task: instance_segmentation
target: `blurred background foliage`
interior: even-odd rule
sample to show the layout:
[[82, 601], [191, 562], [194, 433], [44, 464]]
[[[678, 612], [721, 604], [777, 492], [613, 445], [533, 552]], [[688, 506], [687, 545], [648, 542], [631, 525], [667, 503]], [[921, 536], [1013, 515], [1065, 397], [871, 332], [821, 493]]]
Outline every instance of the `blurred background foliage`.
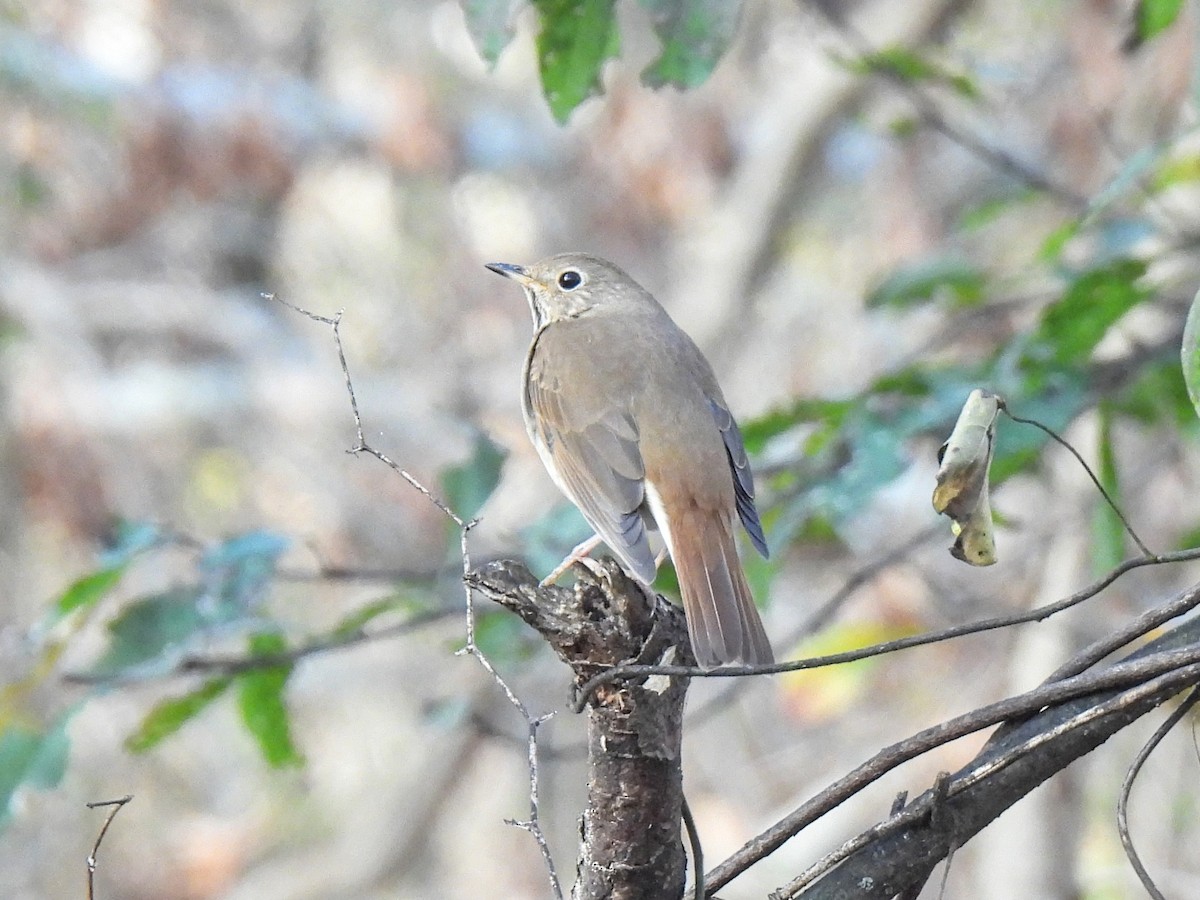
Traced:
[[[344, 308], [341, 332], [369, 440], [469, 519], [473, 561], [515, 554], [545, 573], [587, 532], [578, 514], [557, 496], [522, 434], [517, 385], [529, 328], [523, 302], [481, 266], [581, 248], [615, 259], [657, 295], [713, 360], [753, 453], [773, 559], [746, 561], [779, 655], [826, 653], [1055, 600], [1130, 554], [1126, 535], [1076, 463], [1039, 430], [1001, 420], [994, 469], [999, 563], [974, 571], [949, 557], [950, 533], [929, 506], [938, 448], [972, 387], [1000, 392], [1014, 411], [1067, 434], [1156, 551], [1200, 543], [1196, 420], [1178, 363], [1185, 318], [1198, 278], [1197, 10], [1181, 0], [783, 2], [779, 0], [481, 0], [337, 4], [55, 0], [0, 3], [0, 649], [6, 676], [0, 699], [0, 896], [75, 896], [99, 821], [83, 803], [133, 793], [104, 845], [101, 896], [195, 898], [545, 896], [545, 878], [532, 840], [503, 822], [526, 811], [524, 726], [475, 663], [464, 656], [458, 531], [422, 496], [373, 459], [349, 456], [354, 427], [330, 331], [262, 296], [266, 291], [325, 316]], [[695, 685], [685, 775], [711, 860], [880, 747], [930, 722], [1037, 682], [1073, 647], [1196, 577], [1185, 566], [1139, 572], [1061, 620], [763, 683]], [[1120, 898], [1132, 891], [1110, 808], [1139, 731], [1036, 792], [954, 857], [950, 896]], [[1148, 863], [1170, 895], [1197, 891], [1195, 754], [1183, 739], [1163, 745], [1132, 814]], [[726, 893], [756, 897], [890, 806], [890, 796], [966, 759], [979, 744], [967, 740], [914, 763], [815, 827]], [[535, 712], [563, 708], [567, 677], [518, 620], [481, 608], [478, 642]], [[581, 723], [564, 713], [544, 728], [544, 816], [561, 869], [569, 871], [581, 791]]]

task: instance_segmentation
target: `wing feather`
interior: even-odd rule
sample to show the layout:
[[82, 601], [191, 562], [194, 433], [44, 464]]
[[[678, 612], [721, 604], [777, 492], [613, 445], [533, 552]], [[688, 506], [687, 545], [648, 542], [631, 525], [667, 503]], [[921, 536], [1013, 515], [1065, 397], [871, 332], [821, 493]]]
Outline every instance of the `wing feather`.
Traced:
[[769, 551], [759, 516], [755, 507], [753, 476], [740, 431], [731, 413], [716, 399], [708, 397], [713, 416], [722, 437], [734, 482], [737, 512], [752, 543], [764, 558], [769, 557]]
[[633, 574], [649, 584], [653, 581], [656, 569], [642, 513], [645, 500], [643, 463], [638, 444], [638, 431], [628, 415], [601, 417], [589, 422], [585, 411], [535, 374], [527, 380], [526, 397], [531, 435], [559, 487], [578, 508], [590, 525]]

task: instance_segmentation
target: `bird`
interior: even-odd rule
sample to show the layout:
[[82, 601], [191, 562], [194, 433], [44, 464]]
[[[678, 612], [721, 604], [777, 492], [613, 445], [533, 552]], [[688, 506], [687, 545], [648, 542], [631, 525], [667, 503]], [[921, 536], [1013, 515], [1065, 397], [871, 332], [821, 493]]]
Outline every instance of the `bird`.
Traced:
[[773, 652], [747, 582], [735, 541], [735, 520], [739, 518], [753, 546], [766, 558], [769, 552], [755, 500], [753, 477], [740, 431], [706, 358], [654, 297], [618, 266], [596, 256], [574, 252], [555, 255], [534, 264], [488, 263], [485, 267], [520, 284], [528, 301], [535, 330], [524, 362], [522, 406], [527, 433], [555, 484], [638, 582], [651, 589], [658, 569], [648, 534], [657, 529], [675, 566], [694, 658], [706, 670], [726, 664], [762, 665], [773, 662]]

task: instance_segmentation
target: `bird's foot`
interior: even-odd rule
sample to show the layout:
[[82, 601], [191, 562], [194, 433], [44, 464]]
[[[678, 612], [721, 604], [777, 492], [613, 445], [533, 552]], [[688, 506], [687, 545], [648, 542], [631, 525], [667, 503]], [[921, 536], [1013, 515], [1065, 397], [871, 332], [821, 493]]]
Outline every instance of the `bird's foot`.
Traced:
[[596, 534], [576, 546], [550, 574], [540, 582], [540, 586], [546, 586], [554, 584], [575, 563], [584, 559], [601, 543], [601, 538]]

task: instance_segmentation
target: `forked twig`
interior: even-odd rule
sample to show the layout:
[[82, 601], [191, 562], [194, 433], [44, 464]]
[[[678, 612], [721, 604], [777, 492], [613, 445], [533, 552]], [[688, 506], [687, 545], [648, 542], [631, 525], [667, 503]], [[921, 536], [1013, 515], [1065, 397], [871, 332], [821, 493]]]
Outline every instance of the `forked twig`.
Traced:
[[[526, 821], [507, 820], [533, 835], [545, 863], [551, 888], [556, 900], [563, 900], [562, 888], [546, 838], [540, 823], [539, 798], [540, 773], [538, 751], [538, 729], [553, 713], [535, 717], [495, 668], [476, 642], [476, 618], [475, 593], [464, 577], [465, 615], [465, 645], [457, 654], [471, 656], [478, 662], [524, 720], [528, 729], [527, 754], [530, 791], [530, 815]], [[460, 548], [463, 577], [472, 569], [468, 543], [468, 534], [478, 523], [478, 519], [464, 520], [420, 481], [388, 456], [367, 443], [360, 410], [340, 333], [343, 309], [333, 317], [318, 315], [272, 295], [263, 295], [268, 299], [273, 299], [290, 309], [316, 322], [329, 326], [332, 332], [352, 411], [356, 433], [355, 445], [346, 452], [354, 454], [366, 453], [387, 465], [442, 512], [460, 530]]]
[[1200, 699], [1200, 687], [1194, 689], [1159, 727], [1137, 754], [1124, 779], [1119, 794], [1117, 808], [1117, 820], [1119, 836], [1127, 857], [1148, 894], [1156, 900], [1167, 900], [1159, 890], [1141, 860], [1133, 844], [1128, 824], [1127, 808], [1133, 784], [1146, 760], [1162, 740]]
[[105, 819], [95, 841], [87, 860], [87, 900], [94, 900], [94, 877], [97, 866], [97, 857], [100, 846], [113, 820], [122, 807], [133, 799], [132, 795], [128, 795], [114, 800], [87, 802], [86, 806], [91, 809], [107, 806], [112, 807]]
[[[1071, 679], [1081, 687], [1090, 683], [1096, 687], [1075, 688], [1064, 700], [1117, 688], [1117, 695], [1078, 712], [1045, 731], [1036, 734], [953, 779], [944, 793], [949, 799], [984, 781], [1041, 747], [1078, 728], [1084, 727], [1172, 687], [1193, 684], [1200, 673], [1200, 653], [1191, 648], [1181, 651], [1164, 651], [1138, 660], [1118, 663], [1108, 670]], [[775, 894], [780, 900], [795, 897], [806, 887], [867, 845], [919, 822], [931, 813], [929, 797], [920, 797], [901, 812], [848, 841], [809, 867]], [[882, 752], [890, 757], [898, 749], [912, 744], [917, 737], [937, 735], [933, 745], [941, 745], [968, 732], [961, 729], [980, 723], [976, 714], [1012, 704], [1027, 704], [1043, 696], [1048, 685], [953, 719]], [[769, 843], [753, 842], [708, 875], [717, 888], [782, 844], [782, 834], [773, 834]], [[822, 811], [813, 810], [799, 820], [794, 813], [786, 819], [790, 835], [832, 807], [824, 797]], [[1063, 701], [1056, 699], [1037, 706], [1032, 712]], [[839, 804], [850, 795], [840, 791]], [[808, 810], [814, 803], [810, 801], [799, 809]], [[882, 773], [877, 772], [865, 783], [870, 783]], [[904, 752], [905, 759], [920, 754]], [[889, 769], [899, 762], [889, 758]], [[851, 775], [865, 771], [866, 765]]]

